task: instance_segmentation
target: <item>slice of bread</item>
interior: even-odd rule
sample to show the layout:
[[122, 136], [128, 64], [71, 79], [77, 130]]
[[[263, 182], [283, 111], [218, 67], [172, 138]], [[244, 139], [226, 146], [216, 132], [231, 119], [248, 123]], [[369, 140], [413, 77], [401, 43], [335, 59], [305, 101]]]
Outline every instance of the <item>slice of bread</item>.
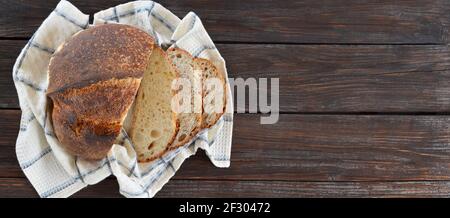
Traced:
[[[190, 96], [186, 96], [190, 99], [190, 105], [186, 105], [191, 108], [187, 108], [184, 112], [177, 113], [180, 121], [180, 129], [178, 133], [175, 138], [174, 142], [169, 147], [169, 149], [173, 149], [183, 145], [188, 142], [199, 132], [201, 128], [202, 102], [202, 98], [201, 71], [195, 70], [195, 66], [194, 59], [187, 51], [177, 48], [171, 48], [167, 50], [168, 55], [179, 71], [180, 73], [180, 78], [184, 79], [189, 82], [190, 90]], [[186, 84], [182, 84], [179, 88], [179, 90], [186, 88]]]
[[224, 112], [226, 104], [226, 82], [224, 74], [210, 61], [206, 59], [199, 58], [195, 58], [195, 67], [202, 71], [202, 83], [203, 93], [202, 91], [203, 104], [202, 123], [201, 128], [209, 128], [215, 124], [219, 119]]
[[179, 73], [166, 54], [161, 48], [155, 47], [149, 61], [149, 67], [145, 72], [137, 95], [132, 119], [130, 129], [130, 135], [138, 156], [138, 162], [147, 162], [155, 159], [164, 154], [168, 147], [174, 140], [179, 128], [177, 115], [172, 110], [171, 105], [171, 101], [176, 92], [171, 89], [172, 82], [179, 77]]

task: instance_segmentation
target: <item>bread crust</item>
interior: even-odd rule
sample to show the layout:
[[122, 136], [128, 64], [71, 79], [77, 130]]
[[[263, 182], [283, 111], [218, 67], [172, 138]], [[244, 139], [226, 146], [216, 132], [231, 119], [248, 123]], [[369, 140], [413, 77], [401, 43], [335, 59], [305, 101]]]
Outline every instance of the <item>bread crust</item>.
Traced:
[[78, 89], [69, 89], [53, 96], [53, 111], [52, 116], [54, 131], [58, 139], [67, 151], [75, 155], [87, 159], [100, 159], [106, 156], [116, 138], [119, 134], [122, 126], [122, 119], [131, 105], [140, 83], [139, 79], [130, 78], [124, 79], [112, 79]]
[[[199, 125], [196, 126], [189, 135], [185, 137], [185, 139], [174, 144], [173, 142], [168, 148], [168, 150], [173, 150], [177, 148], [182, 146], [191, 140], [199, 133], [201, 129], [202, 117], [202, 113], [194, 113], [195, 115], [195, 119], [196, 121]], [[179, 48], [175, 47], [177, 48], [169, 48], [167, 51], [168, 53], [172, 51], [182, 53], [189, 57], [194, 61], [194, 57], [187, 51], [183, 49]], [[201, 98], [201, 105], [203, 105], [203, 98]], [[203, 106], [202, 109], [203, 111]]]
[[[177, 128], [176, 132], [172, 137], [171, 142], [167, 148], [151, 158], [144, 159], [140, 159], [139, 162], [147, 162], [152, 161], [159, 158], [168, 152], [176, 149], [190, 141], [197, 135], [199, 131], [205, 128], [209, 128], [216, 124], [219, 119], [225, 112], [227, 104], [227, 89], [225, 75], [222, 71], [218, 68], [209, 60], [201, 58], [195, 58], [186, 51], [178, 48], [171, 48], [167, 51], [169, 52], [173, 51], [174, 52], [182, 53], [192, 58], [196, 67], [200, 67], [201, 63], [204, 63], [210, 67], [217, 72], [217, 78], [220, 79], [222, 85], [224, 89], [223, 104], [223, 109], [221, 113], [216, 113], [214, 116], [215, 119], [209, 122], [203, 122], [203, 118], [204, 119], [208, 118], [208, 114], [204, 113], [204, 107], [203, 102], [206, 94], [203, 89], [203, 85], [205, 77], [202, 75], [201, 79], [202, 87], [202, 113], [196, 115], [196, 122], [201, 123], [201, 125], [197, 126], [184, 140], [176, 143], [172, 143], [175, 141], [179, 131], [180, 125], [180, 121], [181, 120], [177, 119]], [[175, 117], [177, 113], [173, 113]], [[173, 63], [173, 65], [176, 70], [176, 67]]]
[[49, 68], [49, 84], [47, 92], [53, 103], [52, 119], [55, 135], [68, 152], [85, 159], [100, 159], [105, 157], [119, 134], [126, 114], [134, 99], [138, 89], [145, 69], [154, 46], [154, 40], [145, 32], [127, 25], [111, 24], [104, 24], [80, 32], [59, 48], [50, 61]]
[[[201, 128], [203, 129], [205, 128], [209, 128], [216, 124], [220, 117], [224, 114], [226, 110], [227, 100], [227, 89], [225, 75], [222, 71], [213, 64], [210, 60], [202, 58], [195, 58], [194, 60], [199, 66], [202, 62], [206, 64], [207, 64], [212, 67], [218, 72], [218, 78], [221, 81], [223, 89], [223, 105], [222, 112], [220, 113], [216, 113], [215, 118], [212, 122], [204, 122], [208, 116], [207, 112], [206, 114], [205, 112], [203, 102], [202, 103], [202, 124]], [[202, 99], [204, 100], [206, 96], [206, 94], [205, 90], [203, 90]], [[202, 85], [204, 84], [205, 76], [202, 76]]]
[[50, 61], [49, 68], [49, 84], [47, 92], [50, 95], [56, 92], [61, 92], [68, 88], [78, 88], [82, 87], [113, 78], [120, 79], [129, 77], [142, 78], [149, 56], [149, 52], [154, 48], [154, 41], [152, 37], [143, 31], [132, 26], [120, 24], [104, 24], [87, 29], [78, 33], [63, 45], [53, 56]]

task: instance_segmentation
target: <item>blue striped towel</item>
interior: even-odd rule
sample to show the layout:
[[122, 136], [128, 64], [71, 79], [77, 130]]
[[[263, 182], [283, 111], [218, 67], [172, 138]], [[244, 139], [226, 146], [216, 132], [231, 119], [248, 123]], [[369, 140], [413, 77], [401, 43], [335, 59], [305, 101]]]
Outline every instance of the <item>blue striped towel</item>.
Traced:
[[228, 167], [230, 162], [233, 110], [230, 87], [227, 93], [228, 100], [226, 112], [215, 126], [202, 132], [192, 141], [181, 147], [150, 163], [141, 164], [136, 162], [136, 155], [126, 132], [122, 131], [120, 137], [120, 143], [113, 146], [107, 157], [100, 161], [86, 161], [75, 157], [69, 154], [62, 148], [54, 134], [47, 106], [46, 90], [48, 85], [48, 63], [56, 48], [76, 33], [93, 25], [105, 23], [120, 23], [132, 25], [141, 29], [152, 35], [158, 44], [176, 46], [186, 50], [195, 56], [209, 59], [226, 74], [225, 63], [203, 26], [201, 21], [194, 13], [190, 12], [181, 20], [159, 4], [151, 1], [137, 1], [124, 4], [96, 13], [92, 25], [89, 21], [89, 15], [84, 14], [67, 1], [63, 0], [42, 24], [23, 49], [16, 61], [13, 70], [13, 79], [17, 90], [22, 111], [20, 130], [16, 144], [16, 153], [20, 166], [40, 197], [67, 197], [89, 185], [94, 185], [112, 174], [116, 177], [120, 188], [120, 193], [126, 197], [153, 197], [162, 187], [174, 175], [186, 158], [196, 153], [198, 148], [203, 148], [213, 164], [218, 167]]

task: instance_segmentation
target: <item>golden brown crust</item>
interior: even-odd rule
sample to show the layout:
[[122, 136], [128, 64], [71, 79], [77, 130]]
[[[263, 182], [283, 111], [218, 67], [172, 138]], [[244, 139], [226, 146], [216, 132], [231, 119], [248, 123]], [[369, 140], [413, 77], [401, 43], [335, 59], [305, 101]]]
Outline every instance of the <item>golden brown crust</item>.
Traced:
[[119, 135], [122, 124], [122, 120], [131, 104], [139, 86], [140, 79], [130, 78], [117, 80], [113, 79], [108, 81], [102, 82], [78, 89], [69, 89], [64, 92], [58, 93], [52, 96], [53, 104], [53, 110], [52, 117], [55, 134], [63, 146], [70, 152], [75, 155], [88, 159], [100, 159], [106, 156], [117, 136]]
[[178, 47], [172, 47], [168, 49], [167, 48], [167, 53], [172, 52], [178, 52], [183, 53], [187, 56], [192, 58], [193, 59], [195, 58], [187, 51]]
[[136, 28], [127, 25], [111, 24], [104, 24], [80, 32], [58, 49], [52, 58], [49, 65], [49, 85], [47, 94], [53, 102], [52, 120], [56, 136], [66, 150], [72, 154], [87, 159], [100, 159], [106, 156], [112, 145], [119, 134], [125, 117], [136, 95], [144, 71], [148, 64], [148, 60], [154, 46], [152, 38], [146, 33]]
[[61, 49], [52, 57], [49, 67], [49, 84], [47, 94], [63, 91], [68, 88], [77, 88], [114, 78], [120, 79], [130, 77], [141, 78], [146, 67], [149, 56], [154, 45], [154, 40], [145, 32], [132, 26], [120, 24], [105, 24], [89, 28], [80, 32], [63, 45]]

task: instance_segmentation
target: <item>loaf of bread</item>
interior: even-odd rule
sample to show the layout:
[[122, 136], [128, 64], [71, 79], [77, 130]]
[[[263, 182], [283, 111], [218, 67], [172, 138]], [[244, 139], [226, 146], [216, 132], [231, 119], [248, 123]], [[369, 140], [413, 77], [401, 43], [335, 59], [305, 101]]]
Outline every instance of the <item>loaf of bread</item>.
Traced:
[[179, 128], [179, 122], [177, 118], [177, 114], [171, 109], [171, 101], [175, 94], [175, 91], [171, 89], [171, 83], [180, 76], [178, 72], [165, 52], [160, 47], [155, 47], [151, 56], [149, 66], [144, 74], [135, 102], [133, 116], [130, 129], [130, 135], [138, 155], [138, 162], [147, 162], [159, 157], [164, 153], [174, 140]]
[[180, 72], [180, 78], [184, 79], [189, 84], [181, 84], [179, 88], [181, 89], [190, 87], [190, 93], [187, 93], [190, 100], [190, 104], [184, 105], [189, 108], [183, 108], [184, 112], [179, 112], [178, 115], [180, 122], [180, 128], [178, 133], [175, 138], [174, 142], [167, 148], [170, 150], [176, 148], [185, 144], [193, 138], [201, 129], [202, 107], [202, 87], [201, 83], [202, 78], [201, 71], [195, 69], [194, 58], [186, 51], [179, 48], [171, 48], [167, 50], [167, 52], [170, 58]]
[[154, 40], [146, 33], [136, 28], [127, 25], [111, 24], [107, 24], [89, 28], [78, 33], [58, 49], [50, 61], [49, 68], [49, 82], [47, 93], [53, 102], [52, 119], [55, 135], [68, 152], [85, 159], [100, 159], [106, 156], [112, 145], [120, 132], [125, 116], [135, 97], [154, 46]]
[[209, 128], [213, 126], [219, 119], [225, 110], [226, 102], [226, 82], [224, 74], [210, 61], [206, 59], [199, 58], [195, 58], [195, 67], [202, 72], [202, 97], [203, 101], [202, 106], [202, 121], [201, 128]]

